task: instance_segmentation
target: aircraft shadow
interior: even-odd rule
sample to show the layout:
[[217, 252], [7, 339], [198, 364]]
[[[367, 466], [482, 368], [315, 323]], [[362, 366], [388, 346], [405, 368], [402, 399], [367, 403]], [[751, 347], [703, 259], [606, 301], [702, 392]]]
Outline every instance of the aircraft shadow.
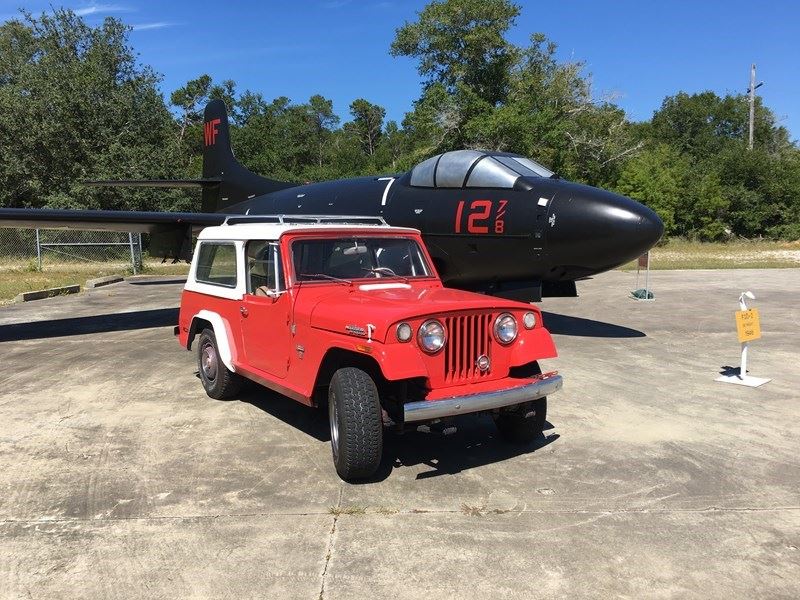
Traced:
[[552, 334], [585, 337], [612, 338], [626, 338], [647, 337], [644, 332], [631, 328], [610, 323], [573, 316], [543, 311], [542, 313], [545, 326]]
[[38, 339], [90, 334], [134, 330], [176, 325], [178, 321], [178, 308], [168, 308], [88, 316], [0, 325], [0, 342]]
[[[358, 483], [368, 484], [386, 480], [393, 470], [425, 464], [430, 469], [416, 475], [419, 480], [444, 475], [453, 475], [469, 469], [495, 463], [539, 450], [556, 441], [560, 436], [554, 433], [542, 436], [528, 444], [511, 444], [501, 440], [489, 416], [464, 415], [455, 419], [454, 423], [458, 429], [456, 433], [446, 436], [439, 433], [424, 433], [409, 429], [402, 435], [392, 432], [385, 432], [384, 439], [383, 457], [377, 473], [371, 478]], [[248, 384], [237, 399], [248, 403], [319, 441], [330, 442], [330, 432], [326, 410], [311, 408], [254, 384]], [[553, 430], [553, 425], [546, 421], [545, 431]]]

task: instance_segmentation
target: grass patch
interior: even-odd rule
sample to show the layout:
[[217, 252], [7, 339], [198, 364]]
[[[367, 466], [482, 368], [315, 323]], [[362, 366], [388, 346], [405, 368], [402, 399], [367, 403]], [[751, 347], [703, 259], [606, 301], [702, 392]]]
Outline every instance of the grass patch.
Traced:
[[[751, 268], [785, 268], [800, 267], [800, 241], [790, 242], [760, 241], [743, 241], [720, 243], [697, 242], [680, 239], [671, 239], [666, 243], [651, 249], [650, 266], [652, 270], [687, 269], [728, 269]], [[635, 260], [621, 267], [622, 270], [634, 270], [638, 267]]]
[[348, 506], [334, 506], [329, 508], [329, 513], [336, 516], [345, 515], [360, 515], [366, 513], [366, 506], [350, 505]]
[[[132, 273], [130, 264], [119, 263], [115, 264], [71, 263], [45, 264], [43, 271], [39, 272], [25, 260], [13, 261], [4, 259], [0, 264], [0, 304], [6, 304], [12, 301], [18, 293], [53, 288], [77, 284], [83, 286], [88, 279], [112, 275], [130, 276]], [[142, 274], [147, 275], [161, 275], [184, 276], [188, 273], [189, 264], [162, 264], [158, 262], [146, 262]]]

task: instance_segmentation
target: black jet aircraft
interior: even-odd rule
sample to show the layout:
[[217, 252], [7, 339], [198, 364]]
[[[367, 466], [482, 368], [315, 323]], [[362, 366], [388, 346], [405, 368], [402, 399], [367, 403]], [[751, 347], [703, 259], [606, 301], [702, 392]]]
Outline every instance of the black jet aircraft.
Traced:
[[404, 173], [301, 184], [271, 180], [252, 173], [237, 161], [231, 150], [227, 113], [223, 101], [210, 101], [204, 112], [203, 179], [185, 180], [129, 180], [89, 183], [107, 186], [202, 187], [202, 213], [87, 210], [0, 209], [0, 226], [149, 232], [151, 255], [186, 259], [191, 255], [191, 235], [203, 227], [222, 223], [227, 216], [249, 214], [382, 216], [389, 224], [420, 229], [445, 285], [527, 301], [547, 296], [576, 296], [575, 281], [622, 265], [650, 249], [662, 236], [663, 224], [655, 212], [634, 200], [604, 190], [564, 180], [531, 159], [511, 153], [474, 150], [451, 151], [430, 158]]

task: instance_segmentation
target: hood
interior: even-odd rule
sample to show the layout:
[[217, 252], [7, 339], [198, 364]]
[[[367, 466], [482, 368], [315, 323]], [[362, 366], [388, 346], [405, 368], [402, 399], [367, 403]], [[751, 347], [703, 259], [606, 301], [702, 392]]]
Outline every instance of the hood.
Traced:
[[518, 309], [524, 305], [512, 301], [465, 291], [439, 287], [420, 287], [397, 283], [385, 284], [364, 284], [345, 289], [340, 286], [318, 300], [311, 310], [310, 326], [346, 334], [345, 326], [359, 327], [366, 331], [368, 324], [373, 325], [373, 339], [384, 340], [389, 326], [400, 321], [415, 318], [440, 315], [448, 312], [490, 309]]

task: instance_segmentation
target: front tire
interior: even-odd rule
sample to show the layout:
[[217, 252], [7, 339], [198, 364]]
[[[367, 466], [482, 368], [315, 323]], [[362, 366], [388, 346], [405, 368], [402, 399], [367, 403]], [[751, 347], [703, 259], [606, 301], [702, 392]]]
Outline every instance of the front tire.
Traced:
[[331, 445], [334, 465], [339, 476], [346, 481], [367, 478], [375, 474], [381, 462], [383, 429], [381, 414], [381, 407], [377, 388], [372, 378], [365, 372], [357, 368], [348, 367], [337, 370], [332, 377], [329, 388], [328, 406], [331, 431]]
[[200, 335], [198, 343], [198, 371], [203, 386], [208, 396], [215, 399], [229, 399], [236, 395], [242, 387], [243, 379], [238, 375], [229, 370], [221, 360], [214, 331], [209, 328], [205, 328]]
[[516, 443], [530, 443], [542, 435], [546, 420], [547, 404], [547, 399], [544, 397], [539, 399], [521, 404], [493, 416], [496, 426], [502, 438], [509, 442]]

